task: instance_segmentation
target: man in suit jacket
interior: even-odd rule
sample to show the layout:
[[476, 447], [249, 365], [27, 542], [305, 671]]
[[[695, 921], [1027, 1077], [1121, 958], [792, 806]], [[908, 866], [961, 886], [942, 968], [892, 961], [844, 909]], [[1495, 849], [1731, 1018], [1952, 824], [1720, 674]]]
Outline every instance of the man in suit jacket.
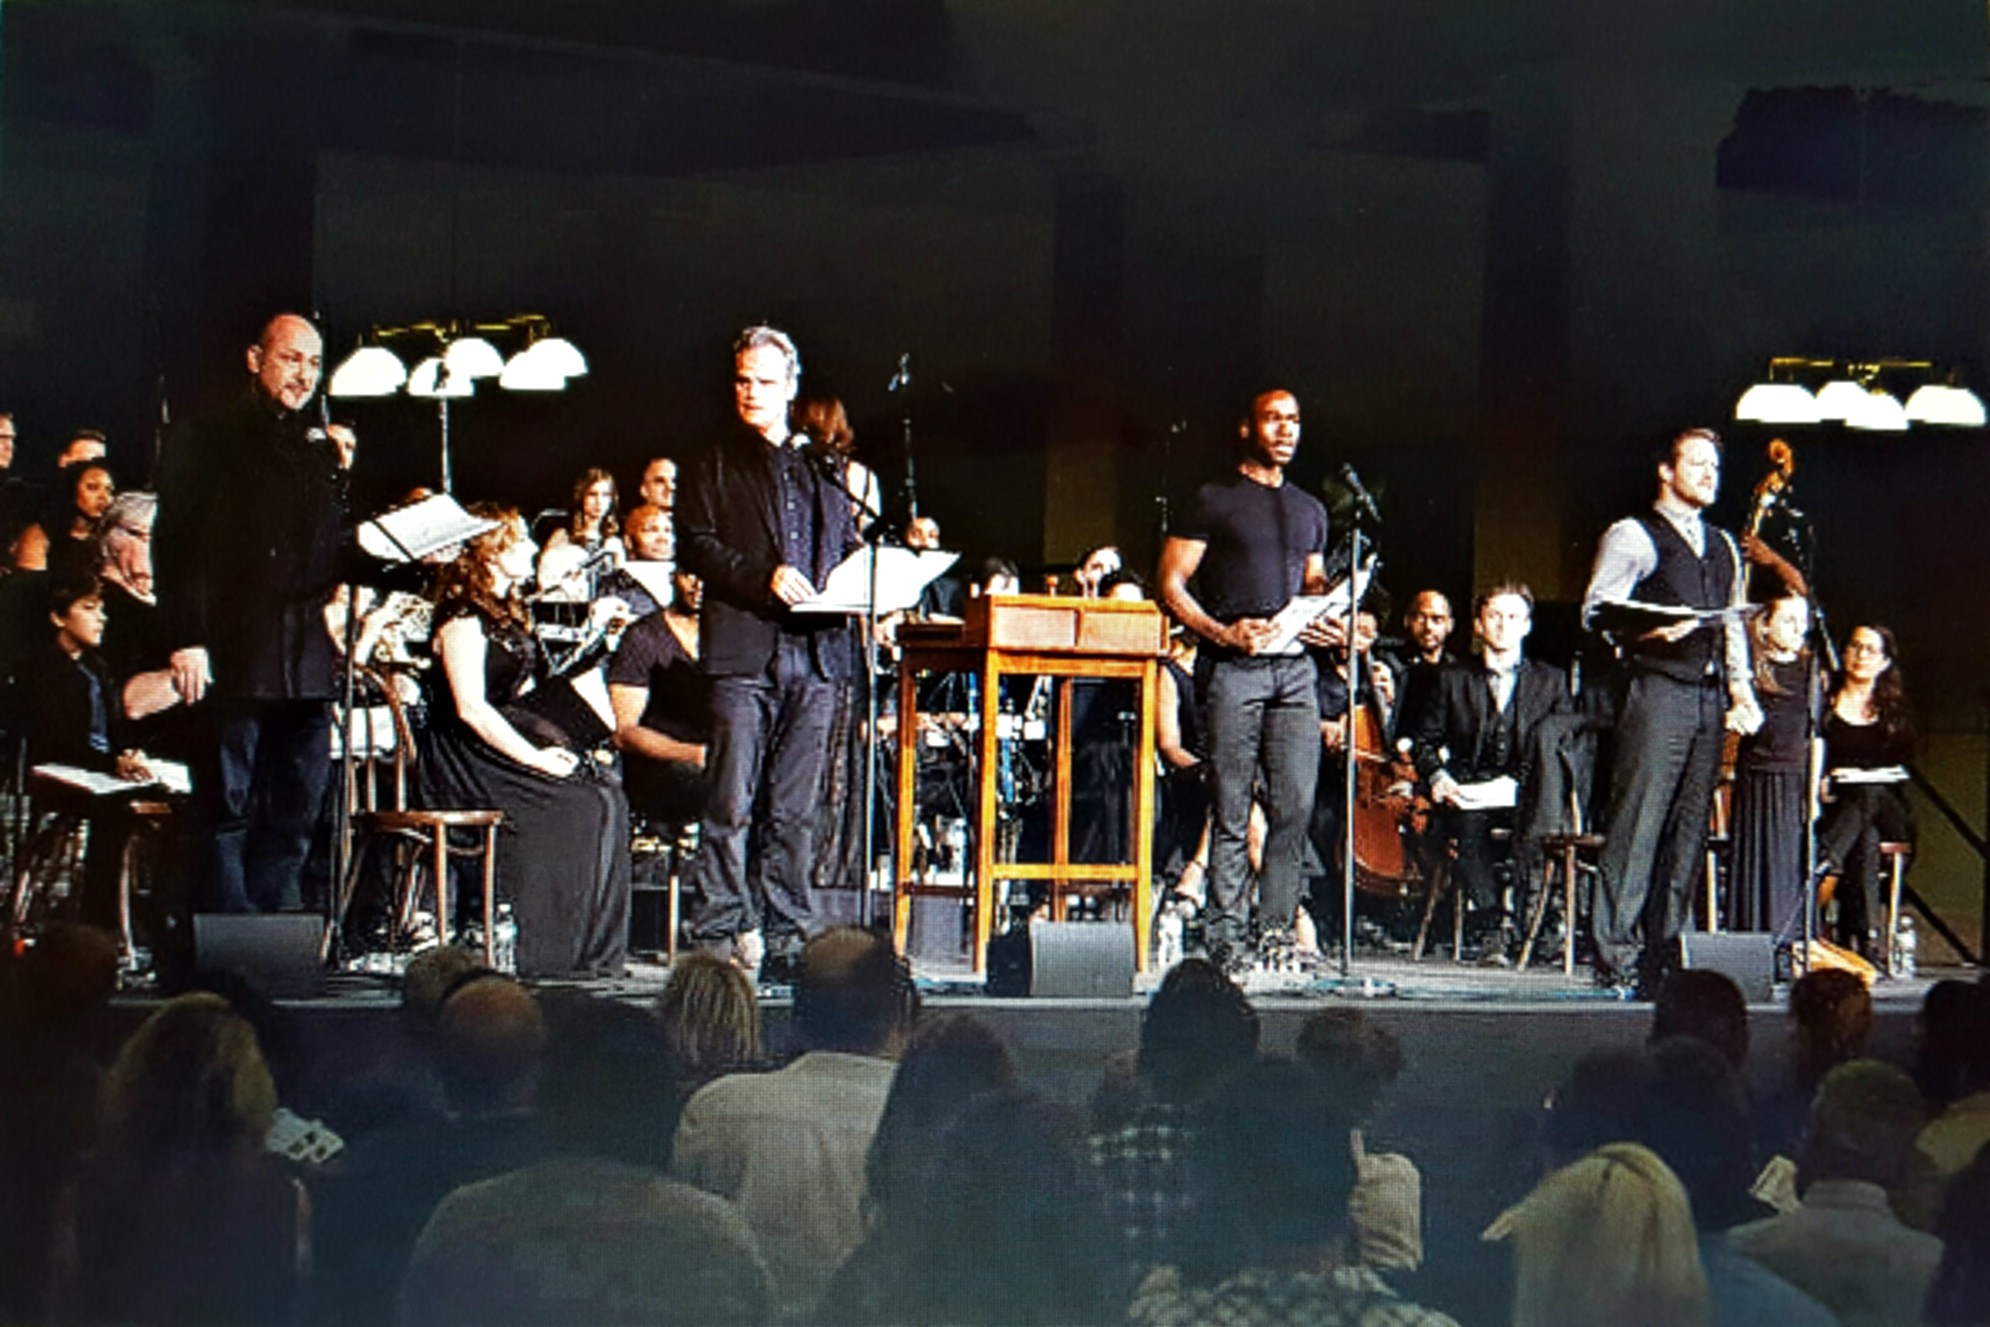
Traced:
[[835, 689], [851, 676], [854, 661], [848, 622], [842, 615], [795, 613], [793, 606], [814, 596], [832, 569], [859, 545], [841, 463], [815, 449], [789, 425], [801, 369], [792, 339], [770, 327], [752, 327], [735, 341], [735, 404], [740, 424], [692, 468], [677, 505], [679, 557], [704, 583], [700, 645], [704, 669], [712, 680], [712, 739], [707, 752], [708, 796], [696, 872], [700, 900], [690, 926], [693, 940], [729, 954], [752, 972], [765, 956], [784, 972], [798, 955], [813, 918], [811, 892], [812, 842]]
[[[1522, 646], [1531, 628], [1533, 597], [1527, 586], [1508, 582], [1488, 591], [1475, 605], [1475, 628], [1481, 647], [1469, 660], [1440, 673], [1432, 703], [1418, 716], [1413, 759], [1438, 809], [1439, 830], [1458, 843], [1453, 882], [1484, 926], [1498, 926], [1500, 900], [1491, 869], [1490, 834], [1495, 825], [1515, 825], [1515, 813], [1506, 810], [1464, 809], [1464, 786], [1507, 776], [1519, 784], [1518, 805], [1525, 808], [1536, 768], [1559, 728], [1552, 721], [1569, 710], [1568, 680], [1562, 669], [1525, 658]], [[1516, 830], [1513, 846], [1516, 906], [1523, 912], [1538, 856], [1529, 838]]]

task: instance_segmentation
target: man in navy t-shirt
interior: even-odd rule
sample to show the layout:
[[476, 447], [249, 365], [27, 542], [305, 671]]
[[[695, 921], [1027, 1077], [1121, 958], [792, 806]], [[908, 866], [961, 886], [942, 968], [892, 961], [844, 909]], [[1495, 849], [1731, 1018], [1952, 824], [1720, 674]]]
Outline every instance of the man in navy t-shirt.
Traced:
[[1295, 595], [1325, 590], [1326, 509], [1316, 498], [1285, 482], [1284, 471], [1296, 450], [1301, 430], [1298, 402], [1288, 390], [1258, 393], [1238, 429], [1245, 448], [1233, 474], [1201, 486], [1162, 552], [1159, 576], [1163, 601], [1174, 616], [1203, 640], [1196, 677], [1206, 710], [1213, 807], [1206, 935], [1212, 959], [1234, 970], [1248, 962], [1249, 876], [1246, 842], [1254, 779], [1262, 768], [1268, 829], [1259, 880], [1259, 944], [1269, 955], [1288, 953], [1301, 885], [1306, 829], [1314, 798], [1319, 738], [1314, 663], [1295, 643], [1288, 652], [1267, 653], [1275, 632], [1270, 621]]

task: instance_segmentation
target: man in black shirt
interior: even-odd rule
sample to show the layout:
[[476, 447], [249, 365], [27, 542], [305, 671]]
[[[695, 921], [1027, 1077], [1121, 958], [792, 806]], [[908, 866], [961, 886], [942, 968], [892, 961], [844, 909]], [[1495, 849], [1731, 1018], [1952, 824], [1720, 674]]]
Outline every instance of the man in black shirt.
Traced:
[[812, 922], [813, 837], [836, 688], [852, 676], [854, 659], [845, 616], [793, 612], [859, 544], [842, 477], [807, 451], [808, 439], [791, 428], [791, 408], [799, 385], [800, 359], [792, 341], [776, 329], [754, 326], [734, 343], [736, 428], [692, 467], [676, 506], [680, 559], [704, 584], [700, 649], [712, 686], [713, 735], [706, 755], [710, 792], [702, 823], [696, 872], [700, 902], [689, 925], [692, 938], [710, 947], [726, 947], [741, 965], [756, 971], [764, 953], [779, 968], [792, 967]]
[[198, 704], [212, 687], [206, 751], [195, 766], [197, 832], [212, 849], [198, 903], [208, 911], [266, 911], [300, 907], [303, 870], [330, 779], [331, 701], [337, 693], [337, 663], [322, 612], [341, 574], [348, 535], [347, 476], [354, 441], [348, 429], [322, 427], [311, 405], [323, 366], [320, 335], [306, 318], [285, 313], [272, 319], [245, 354], [250, 383], [228, 408], [173, 434], [163, 451], [153, 549], [159, 605], [170, 645], [173, 686], [188, 705]]
[[624, 783], [633, 809], [656, 822], [676, 826], [695, 821], [702, 812], [708, 792], [704, 775], [710, 730], [709, 681], [698, 665], [698, 616], [703, 589], [696, 577], [680, 569], [673, 574], [674, 600], [669, 608], [641, 619], [625, 632], [607, 671], [608, 688], [617, 723], [614, 742], [624, 756]]
[[1454, 627], [1453, 610], [1446, 596], [1435, 589], [1425, 589], [1413, 597], [1402, 622], [1412, 650], [1401, 670], [1401, 689], [1395, 719], [1395, 731], [1401, 737], [1414, 737], [1422, 712], [1433, 701], [1439, 673], [1445, 667], [1456, 662], [1456, 657], [1445, 648]]
[[1249, 869], [1246, 842], [1254, 779], [1262, 770], [1268, 828], [1259, 880], [1261, 942], [1269, 950], [1288, 951], [1299, 897], [1307, 824], [1314, 797], [1319, 737], [1314, 662], [1295, 645], [1291, 653], [1263, 654], [1275, 635], [1271, 620], [1295, 595], [1325, 590], [1326, 510], [1318, 500], [1285, 482], [1284, 472], [1300, 442], [1300, 407], [1290, 391], [1270, 390], [1255, 396], [1239, 428], [1245, 451], [1233, 474], [1201, 487], [1162, 552], [1159, 576], [1163, 601], [1172, 614], [1205, 642], [1198, 656], [1197, 683], [1206, 708], [1213, 802], [1207, 936], [1213, 960], [1241, 967], [1248, 923]]

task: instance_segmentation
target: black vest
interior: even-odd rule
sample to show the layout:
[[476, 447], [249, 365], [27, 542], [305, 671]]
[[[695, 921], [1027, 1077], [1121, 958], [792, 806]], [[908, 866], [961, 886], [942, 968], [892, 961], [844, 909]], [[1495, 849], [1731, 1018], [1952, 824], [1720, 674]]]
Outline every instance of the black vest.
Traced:
[[[1711, 609], [1729, 605], [1738, 558], [1731, 536], [1707, 523], [1704, 527], [1704, 556], [1696, 555], [1672, 523], [1654, 510], [1639, 517], [1659, 553], [1656, 568], [1633, 588], [1632, 599], [1647, 603]], [[1627, 647], [1638, 666], [1685, 681], [1720, 676], [1724, 658], [1725, 631], [1716, 627], [1692, 632], [1679, 642], [1633, 639]]]

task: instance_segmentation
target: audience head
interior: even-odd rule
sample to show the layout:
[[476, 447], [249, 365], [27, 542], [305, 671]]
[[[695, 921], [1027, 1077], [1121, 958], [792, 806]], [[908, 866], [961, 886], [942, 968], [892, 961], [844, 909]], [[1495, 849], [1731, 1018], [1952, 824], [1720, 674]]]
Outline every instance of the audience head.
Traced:
[[1855, 1060], [1834, 1068], [1825, 1076], [1811, 1105], [1799, 1160], [1800, 1183], [1825, 1179], [1866, 1181], [1888, 1188], [1904, 1175], [1913, 1159], [1917, 1137], [1926, 1120], [1924, 1106], [1918, 1090], [1904, 1072], [1875, 1060]]
[[1814, 1086], [1835, 1066], [1864, 1056], [1873, 1021], [1873, 1007], [1870, 989], [1857, 974], [1837, 969], [1818, 969], [1799, 978], [1790, 991], [1790, 1009], [1797, 1081]]
[[126, 491], [116, 495], [98, 522], [94, 534], [97, 545], [97, 568], [102, 575], [142, 598], [150, 597], [153, 581], [151, 534], [157, 507], [156, 494], [140, 491]]
[[1935, 983], [1925, 997], [1917, 1018], [1916, 1077], [1930, 1111], [1944, 1109], [1953, 1101], [1990, 1086], [1990, 991], [1978, 984], [1949, 979]]
[[673, 509], [678, 473], [676, 462], [669, 457], [654, 457], [647, 463], [640, 480], [638, 491], [643, 503], [662, 508], [667, 511]]
[[807, 942], [796, 967], [792, 1016], [800, 1037], [811, 1050], [877, 1055], [893, 1053], [912, 1024], [917, 1001], [907, 968], [886, 939], [859, 928], [845, 926], [828, 929]]
[[680, 1084], [686, 1090], [724, 1074], [754, 1065], [763, 1059], [759, 1010], [754, 984], [737, 966], [710, 953], [695, 951], [680, 954], [672, 965], [669, 980], [657, 1004], [656, 1017]]
[[1215, 1089], [1203, 1114], [1193, 1166], [1193, 1182], [1200, 1206], [1202, 1235], [1185, 1252], [1184, 1273], [1193, 1280], [1210, 1283], [1248, 1267], [1324, 1267], [1333, 1257], [1346, 1231], [1348, 1205], [1357, 1178], [1349, 1136], [1352, 1121], [1337, 1109], [1332, 1095], [1312, 1071], [1282, 1057], [1266, 1057], [1244, 1066]]
[[248, 348], [245, 361], [260, 394], [289, 413], [301, 410], [316, 392], [322, 368], [322, 341], [316, 328], [304, 317], [289, 313], [277, 315], [264, 325], [256, 343]]
[[1336, 1108], [1358, 1124], [1369, 1121], [1382, 1094], [1399, 1077], [1404, 1063], [1400, 1042], [1390, 1031], [1364, 1016], [1359, 1009], [1329, 1009], [1311, 1014], [1300, 1027], [1297, 1045], [1297, 1060], [1319, 1076]]
[[1580, 1056], [1565, 1079], [1548, 1096], [1542, 1130], [1542, 1141], [1550, 1169], [1567, 1165], [1606, 1144], [1636, 1140], [1641, 1134], [1646, 1107], [1655, 1090], [1656, 1074], [1648, 1049], [1602, 1049]]
[[1979, 1327], [1990, 1320], [1990, 1145], [1986, 1145], [1968, 1166], [1948, 1183], [1935, 1233], [1944, 1241], [1942, 1258], [1927, 1297], [1921, 1321], [1940, 1327]]
[[969, 1100], [937, 1137], [930, 1159], [916, 1169], [900, 1200], [884, 1211], [892, 1250], [884, 1317], [890, 1321], [979, 1324], [1063, 1324], [1117, 1321], [1123, 1316], [1126, 1290], [1104, 1269], [1097, 1242], [1106, 1220], [1093, 1173], [1079, 1151], [1077, 1126], [1068, 1112], [1019, 1091], [1000, 1091]]
[[101, 1107], [102, 1136], [106, 1151], [183, 1155], [189, 1151], [217, 1154], [259, 1148], [270, 1127], [276, 1105], [275, 1086], [251, 1025], [217, 994], [198, 992], [173, 998], [147, 1019], [123, 1046], [107, 1077]]
[[854, 434], [842, 402], [835, 398], [810, 397], [798, 401], [794, 408], [795, 430], [806, 435], [829, 455], [847, 459], [855, 453]]
[[1668, 974], [1657, 996], [1650, 1038], [1655, 1042], [1682, 1035], [1696, 1037], [1714, 1048], [1737, 1070], [1745, 1067], [1750, 1043], [1746, 1001], [1739, 985], [1726, 975], [1711, 969], [1679, 969]]
[[661, 1169], [667, 1165], [678, 1096], [665, 1039], [655, 1020], [639, 1008], [574, 990], [551, 993], [545, 999], [546, 1039], [536, 1103], [553, 1139], [564, 1151]]
[[668, 509], [644, 502], [630, 512], [626, 524], [626, 541], [631, 560], [655, 562], [675, 560], [674, 526]]
[[1588, 1156], [1549, 1175], [1521, 1203], [1501, 1215], [1486, 1232], [1486, 1239], [1513, 1239], [1515, 1270], [1514, 1327], [1683, 1327], [1710, 1322], [1708, 1290], [1687, 1194], [1668, 1166], [1649, 1150], [1633, 1142], [1607, 1143]]
[[581, 472], [574, 483], [569, 516], [568, 534], [575, 540], [586, 540], [597, 536], [604, 540], [618, 534], [621, 527], [617, 517], [618, 495], [615, 480], [607, 470], [597, 467], [588, 467]]
[[1235, 982], [1207, 959], [1189, 958], [1170, 970], [1142, 1013], [1137, 1070], [1158, 1101], [1189, 1105], [1203, 1097], [1219, 1080], [1250, 1063], [1256, 1055], [1260, 1037], [1259, 1016]]
[[465, 976], [443, 1000], [438, 1018], [437, 1067], [451, 1108], [463, 1114], [496, 1114], [528, 1108], [546, 1040], [544, 1018], [533, 995], [511, 978], [480, 969]]
[[107, 436], [100, 430], [85, 428], [74, 432], [56, 457], [56, 465], [59, 470], [79, 463], [101, 461], [108, 455]]
[[982, 1095], [1020, 1090], [1013, 1063], [1001, 1038], [986, 1022], [971, 1015], [951, 1014], [923, 1020], [907, 1042], [867, 1157], [867, 1199], [879, 1211], [893, 1207], [916, 1179], [916, 1171], [932, 1154], [943, 1127], [969, 1102]]
[[442, 1005], [449, 994], [473, 972], [488, 971], [470, 950], [456, 945], [444, 945], [425, 950], [411, 957], [402, 976], [402, 1009], [423, 1025], [432, 1027], [438, 1022]]
[[1689, 1195], [1697, 1227], [1704, 1232], [1721, 1230], [1768, 1214], [1748, 1191], [1754, 1174], [1752, 1133], [1745, 1090], [1737, 1071], [1713, 1047], [1693, 1036], [1680, 1036], [1658, 1042], [1650, 1048], [1654, 1075], [1640, 1130], [1630, 1138], [1647, 1146], [1673, 1171]]
[[13, 978], [10, 1035], [57, 1039], [69, 1036], [85, 1020], [106, 1006], [118, 987], [119, 962], [117, 941], [110, 933], [99, 928], [65, 923], [49, 927], [13, 966]]

